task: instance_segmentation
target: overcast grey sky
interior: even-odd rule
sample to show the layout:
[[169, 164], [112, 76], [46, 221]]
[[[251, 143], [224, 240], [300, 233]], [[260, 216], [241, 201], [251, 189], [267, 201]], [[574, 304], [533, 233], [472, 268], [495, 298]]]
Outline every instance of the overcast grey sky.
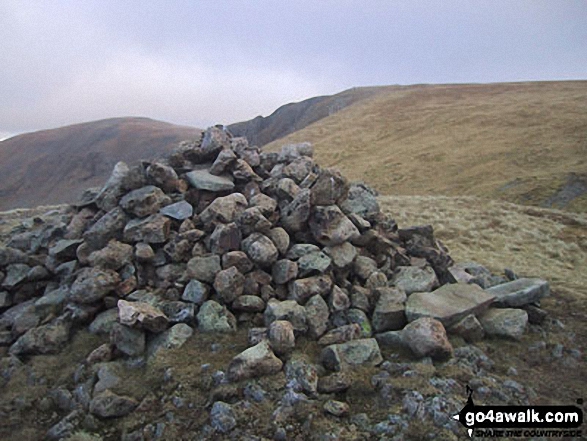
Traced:
[[0, 0], [0, 135], [55, 127], [74, 123], [117, 116], [145, 116], [175, 123], [203, 127], [216, 123], [230, 123], [272, 113], [280, 105], [318, 95], [332, 94], [354, 86], [429, 83], [495, 82], [529, 80], [587, 79], [587, 0], [386, 0], [294, 0], [290, 1], [250, 0]]

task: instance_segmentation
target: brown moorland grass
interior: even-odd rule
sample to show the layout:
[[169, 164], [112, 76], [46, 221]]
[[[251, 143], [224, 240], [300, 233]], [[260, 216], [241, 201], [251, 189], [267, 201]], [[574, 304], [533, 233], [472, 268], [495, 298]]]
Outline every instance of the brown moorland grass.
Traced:
[[[267, 150], [277, 150], [285, 143], [309, 141], [313, 143], [317, 162], [324, 166], [337, 166], [349, 179], [364, 180], [384, 194], [413, 195], [479, 196], [525, 204], [540, 205], [564, 186], [572, 173], [587, 182], [587, 81], [490, 84], [393, 86], [382, 87], [375, 96], [358, 102], [301, 130], [267, 145]], [[587, 195], [582, 195], [563, 208], [573, 211], [587, 211]]]

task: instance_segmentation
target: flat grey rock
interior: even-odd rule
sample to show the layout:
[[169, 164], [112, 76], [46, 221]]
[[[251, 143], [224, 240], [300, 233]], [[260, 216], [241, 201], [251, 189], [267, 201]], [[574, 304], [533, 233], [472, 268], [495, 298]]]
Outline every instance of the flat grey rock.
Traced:
[[450, 326], [470, 314], [476, 314], [486, 309], [494, 300], [495, 296], [485, 291], [478, 286], [473, 284], [448, 284], [439, 288], [432, 292], [414, 293], [408, 297], [406, 304], [406, 316], [409, 323], [421, 317], [431, 317], [437, 319], [446, 327]]
[[194, 187], [198, 189], [216, 192], [222, 191], [226, 191], [234, 189], [234, 183], [231, 177], [227, 176], [218, 176], [210, 174], [208, 170], [195, 170], [186, 174], [189, 183]]
[[521, 278], [516, 280], [489, 288], [485, 291], [496, 297], [494, 305], [502, 307], [518, 307], [537, 302], [542, 298], [548, 296], [550, 293], [549, 283], [541, 279]]

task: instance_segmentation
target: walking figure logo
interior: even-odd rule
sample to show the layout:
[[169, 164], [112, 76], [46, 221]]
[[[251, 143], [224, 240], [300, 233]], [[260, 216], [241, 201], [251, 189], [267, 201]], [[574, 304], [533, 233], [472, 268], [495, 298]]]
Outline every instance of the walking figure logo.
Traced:
[[473, 411], [475, 407], [472, 396], [474, 390], [468, 385], [466, 385], [466, 390], [468, 397], [466, 404], [461, 411], [457, 414], [453, 416], [453, 419], [459, 421], [462, 425], [468, 429], [468, 434], [471, 438], [474, 429], [468, 427], [466, 423], [466, 414]]

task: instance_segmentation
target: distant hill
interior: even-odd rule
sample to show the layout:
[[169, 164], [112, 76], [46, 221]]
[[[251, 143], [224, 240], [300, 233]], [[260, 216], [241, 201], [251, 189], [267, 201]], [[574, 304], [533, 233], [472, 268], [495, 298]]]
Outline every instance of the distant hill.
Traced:
[[296, 131], [300, 130], [313, 123], [334, 114], [347, 107], [376, 94], [380, 88], [374, 87], [363, 87], [348, 90], [335, 95], [314, 97], [300, 102], [283, 105], [267, 117], [259, 116], [251, 120], [229, 125], [228, 129], [236, 136], [243, 136], [247, 138], [250, 144], [262, 146]]
[[182, 140], [198, 138], [202, 135], [200, 129], [175, 125], [146, 118], [130, 118], [109, 119], [73, 125], [55, 129], [23, 134], [0, 142], [0, 210], [70, 202], [75, 202], [85, 188], [102, 185], [110, 174], [114, 165], [120, 160], [129, 162], [161, 156], [174, 147]]
[[321, 165], [339, 167], [348, 178], [369, 182], [383, 194], [398, 195], [441, 195], [456, 196], [469, 195], [576, 211], [587, 211], [587, 81], [565, 81], [491, 84], [392, 86], [369, 89], [369, 97], [352, 101], [353, 90], [343, 93], [352, 103], [338, 112], [325, 117], [267, 145], [265, 149], [274, 150], [286, 143], [308, 141], [314, 144], [316, 158]]

